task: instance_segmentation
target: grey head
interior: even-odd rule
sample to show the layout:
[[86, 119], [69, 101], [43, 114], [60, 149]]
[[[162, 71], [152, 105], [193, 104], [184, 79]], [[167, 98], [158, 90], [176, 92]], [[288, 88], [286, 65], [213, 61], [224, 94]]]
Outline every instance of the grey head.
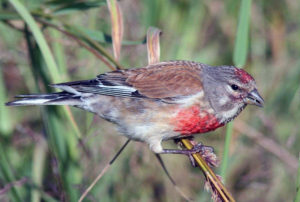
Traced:
[[261, 107], [263, 106], [264, 102], [263, 98], [259, 95], [254, 78], [244, 70], [237, 68], [233, 66], [216, 66], [216, 67], [204, 65], [203, 68], [203, 83], [204, 91], [209, 101], [211, 106], [215, 111], [217, 116], [222, 122], [226, 123], [230, 121], [236, 117], [248, 104], [255, 105]]

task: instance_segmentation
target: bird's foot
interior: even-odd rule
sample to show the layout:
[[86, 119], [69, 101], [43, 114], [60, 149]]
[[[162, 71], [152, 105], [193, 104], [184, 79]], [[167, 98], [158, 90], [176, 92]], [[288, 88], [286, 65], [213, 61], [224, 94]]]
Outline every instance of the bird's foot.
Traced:
[[[200, 154], [203, 159], [212, 167], [217, 167], [219, 163], [219, 161], [214, 153], [214, 151], [213, 147], [209, 146], [206, 146], [201, 143], [198, 143], [192, 140], [191, 139], [191, 143], [194, 145], [192, 149], [189, 150], [165, 149], [160, 153], [163, 154], [183, 154], [188, 156], [193, 167], [197, 167], [197, 165], [193, 156], [193, 154], [197, 154], [196, 153]], [[178, 143], [179, 141], [174, 140]]]
[[[211, 166], [217, 166], [218, 162], [217, 161], [216, 154], [215, 156], [213, 147], [209, 146], [206, 146], [201, 143], [197, 143], [192, 149], [193, 150], [198, 152], [194, 152], [200, 154], [205, 161]], [[188, 156], [190, 160], [191, 164], [193, 167], [197, 167], [197, 165], [193, 156], [194, 153], [190, 154], [188, 154]]]
[[192, 149], [188, 150], [184, 150], [170, 149], [165, 149], [160, 153], [163, 154], [178, 154], [191, 155], [197, 153], [201, 154], [207, 151], [213, 152], [215, 150], [212, 147], [203, 145], [202, 143], [198, 143], [194, 145]]

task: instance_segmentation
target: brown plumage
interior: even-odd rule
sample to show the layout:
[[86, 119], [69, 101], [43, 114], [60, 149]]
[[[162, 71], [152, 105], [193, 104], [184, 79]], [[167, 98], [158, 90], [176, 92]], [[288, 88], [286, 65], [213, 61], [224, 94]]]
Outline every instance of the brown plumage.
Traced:
[[175, 61], [173, 62], [168, 62], [151, 65], [146, 68], [137, 69], [136, 71], [127, 71], [126, 74], [127, 77], [126, 82], [131, 85], [138, 90], [140, 94], [150, 98], [168, 98], [172, 97], [185, 96], [189, 95], [194, 94], [202, 90], [202, 83], [200, 78], [202, 67], [199, 63], [180, 61]]

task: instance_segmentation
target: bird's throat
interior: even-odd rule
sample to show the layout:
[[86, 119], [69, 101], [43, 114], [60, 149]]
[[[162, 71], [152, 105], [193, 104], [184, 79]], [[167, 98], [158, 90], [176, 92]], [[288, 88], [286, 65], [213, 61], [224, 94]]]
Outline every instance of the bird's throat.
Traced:
[[181, 133], [183, 135], [189, 135], [197, 133], [203, 133], [211, 131], [216, 129], [219, 127], [223, 126], [224, 124], [219, 121], [214, 115], [214, 114], [208, 112], [208, 110], [202, 109], [198, 106], [192, 106], [190, 107], [179, 110], [175, 117], [172, 119], [172, 123], [176, 126], [175, 127], [174, 131]]

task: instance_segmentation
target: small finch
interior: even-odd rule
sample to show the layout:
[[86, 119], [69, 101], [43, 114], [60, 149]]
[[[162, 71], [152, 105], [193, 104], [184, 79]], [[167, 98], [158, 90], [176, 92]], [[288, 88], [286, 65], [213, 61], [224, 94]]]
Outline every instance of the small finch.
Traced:
[[21, 95], [15, 97], [22, 98], [5, 104], [9, 106], [40, 105], [68, 105], [80, 108], [96, 114], [103, 118], [117, 125], [120, 132], [130, 139], [147, 143], [153, 152], [158, 153], [190, 154], [200, 151], [199, 147], [189, 150], [162, 149], [161, 141], [190, 136], [194, 134], [212, 131], [224, 125], [235, 118], [249, 103], [262, 108], [264, 101], [257, 91], [255, 80], [244, 70], [231, 66], [212, 66], [190, 61], [170, 61], [150, 65], [145, 67], [114, 71], [98, 75], [96, 79], [54, 84], [50, 86], [63, 90], [60, 93]]

